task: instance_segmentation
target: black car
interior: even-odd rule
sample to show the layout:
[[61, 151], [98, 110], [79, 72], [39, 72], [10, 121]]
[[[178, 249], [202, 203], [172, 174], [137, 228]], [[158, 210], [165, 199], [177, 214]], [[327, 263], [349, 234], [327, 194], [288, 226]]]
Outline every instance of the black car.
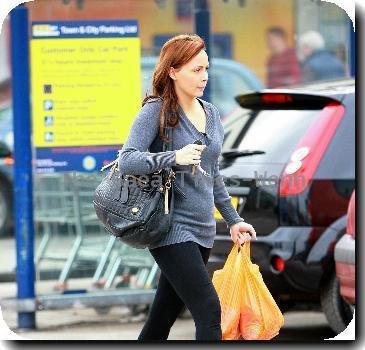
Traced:
[[[240, 215], [255, 228], [258, 239], [251, 242], [251, 259], [259, 266], [265, 282], [283, 311], [304, 309], [323, 310], [328, 319], [336, 318], [345, 325], [352, 319], [352, 311], [340, 296], [335, 273], [334, 248], [336, 243], [346, 231], [346, 218], [347, 206], [355, 184], [355, 81], [348, 79], [334, 82], [326, 82], [289, 89], [276, 89], [254, 92], [236, 97], [239, 107], [223, 119], [225, 136], [220, 167], [227, 188]], [[217, 219], [217, 234], [208, 265], [210, 273], [222, 267], [233, 245], [225, 222]]]

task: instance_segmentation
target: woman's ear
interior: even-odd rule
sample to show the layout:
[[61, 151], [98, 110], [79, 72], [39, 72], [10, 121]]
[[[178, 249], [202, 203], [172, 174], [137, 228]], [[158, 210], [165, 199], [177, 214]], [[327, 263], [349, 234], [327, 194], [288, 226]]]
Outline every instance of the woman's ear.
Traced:
[[176, 72], [174, 68], [172, 67], [170, 67], [169, 75], [172, 80], [176, 80], [177, 79], [176, 76]]

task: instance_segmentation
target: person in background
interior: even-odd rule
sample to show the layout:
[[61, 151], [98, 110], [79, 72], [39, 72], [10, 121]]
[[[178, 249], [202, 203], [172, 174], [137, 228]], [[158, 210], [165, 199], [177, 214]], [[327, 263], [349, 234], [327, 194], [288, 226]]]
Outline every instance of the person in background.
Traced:
[[335, 55], [328, 50], [325, 49], [325, 42], [321, 34], [315, 31], [308, 31], [299, 37], [298, 41], [299, 55], [301, 62], [302, 82], [309, 82], [321, 80], [328, 80], [345, 77], [346, 73], [344, 65]]
[[345, 75], [349, 77], [350, 73], [348, 62], [348, 49], [345, 43], [339, 42], [341, 43], [337, 43], [332, 50], [332, 51], [337, 58], [341, 61], [344, 66], [345, 70]]
[[272, 88], [298, 84], [300, 81], [300, 65], [294, 49], [289, 47], [287, 41], [287, 33], [280, 27], [270, 27], [267, 31], [267, 44], [271, 52], [271, 55], [268, 60], [266, 65], [267, 73], [267, 84], [268, 88]]

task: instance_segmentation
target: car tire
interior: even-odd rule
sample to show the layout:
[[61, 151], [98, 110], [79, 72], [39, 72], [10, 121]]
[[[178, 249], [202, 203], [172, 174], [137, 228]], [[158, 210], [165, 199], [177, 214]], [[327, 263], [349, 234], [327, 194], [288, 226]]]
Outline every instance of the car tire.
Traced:
[[345, 301], [340, 294], [339, 282], [336, 276], [335, 272], [332, 272], [331, 277], [323, 287], [321, 291], [321, 306], [323, 311], [332, 330], [338, 334], [345, 330], [348, 325], [352, 319], [353, 315], [353, 312], [351, 308]]
[[5, 182], [0, 181], [0, 237], [4, 236], [8, 234], [9, 234], [12, 214], [11, 213], [11, 205], [12, 207], [10, 195], [11, 197], [11, 195]]

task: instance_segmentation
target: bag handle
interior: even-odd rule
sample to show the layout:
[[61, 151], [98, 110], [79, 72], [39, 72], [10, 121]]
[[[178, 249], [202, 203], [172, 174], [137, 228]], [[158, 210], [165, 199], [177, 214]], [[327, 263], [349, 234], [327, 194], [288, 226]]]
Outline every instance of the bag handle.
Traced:
[[169, 151], [173, 150], [172, 141], [173, 141], [172, 137], [173, 129], [174, 128], [165, 126], [164, 129], [164, 134], [165, 138], [167, 138], [169, 142], [167, 144], [164, 142], [162, 142], [162, 152]]
[[250, 241], [246, 241], [243, 245], [240, 245], [237, 240], [235, 244], [236, 244], [238, 251], [239, 252], [243, 252], [241, 253], [251, 261], [250, 252]]

